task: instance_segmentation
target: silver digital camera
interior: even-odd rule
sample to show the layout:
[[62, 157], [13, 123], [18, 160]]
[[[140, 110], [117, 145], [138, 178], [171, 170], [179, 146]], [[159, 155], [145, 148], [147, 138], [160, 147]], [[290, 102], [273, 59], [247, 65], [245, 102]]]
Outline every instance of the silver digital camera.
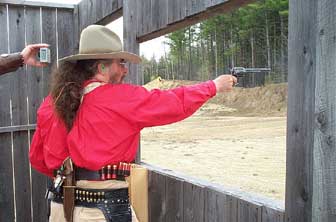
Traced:
[[39, 59], [40, 62], [43, 63], [50, 63], [51, 58], [50, 57], [50, 49], [48, 48], [40, 48], [38, 55]]

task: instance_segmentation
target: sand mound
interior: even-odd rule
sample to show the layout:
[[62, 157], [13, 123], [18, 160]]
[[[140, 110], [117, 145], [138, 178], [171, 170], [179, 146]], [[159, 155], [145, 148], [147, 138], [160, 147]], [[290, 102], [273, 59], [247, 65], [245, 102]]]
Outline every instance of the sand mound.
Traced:
[[[287, 84], [283, 83], [284, 84], [270, 84], [262, 87], [248, 88], [243, 88], [237, 87], [230, 93], [223, 93], [217, 95], [201, 108], [197, 115], [232, 115], [255, 116], [285, 116], [287, 108]], [[195, 81], [173, 80], [165, 80], [159, 77], [143, 86], [150, 90], [155, 88], [164, 89], [168, 89], [184, 85], [188, 85], [198, 83]]]
[[162, 89], [169, 89], [185, 85], [189, 85], [193, 84], [198, 83], [197, 81], [181, 80], [166, 80], [160, 77], [157, 77], [157, 78], [146, 84], [143, 86], [149, 90], [157, 88]]

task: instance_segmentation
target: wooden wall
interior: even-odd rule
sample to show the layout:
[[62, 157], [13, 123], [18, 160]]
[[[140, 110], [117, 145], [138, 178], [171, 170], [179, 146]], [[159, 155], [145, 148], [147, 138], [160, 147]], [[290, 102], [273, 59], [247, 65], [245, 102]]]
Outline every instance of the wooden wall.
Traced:
[[96, 1], [92, 0], [82, 0], [77, 7], [79, 12], [79, 31], [91, 24], [100, 24], [105, 25], [122, 16], [125, 11], [123, 11], [123, 5], [132, 5], [133, 15], [133, 21], [137, 23], [135, 24], [128, 23], [128, 25], [133, 25], [136, 29], [136, 38], [139, 43], [143, 42], [191, 25], [206, 19], [225, 12], [229, 12], [234, 9], [238, 8], [256, 0], [100, 0]]
[[336, 93], [335, 89], [336, 81], [336, 2], [332, 0], [296, 0], [290, 1], [289, 22], [289, 46], [288, 101], [287, 136], [287, 163], [286, 186], [286, 221], [295, 222], [329, 222], [336, 221], [336, 118], [335, 106], [336, 98]]
[[149, 174], [149, 221], [154, 222], [158, 221], [163, 222], [187, 222], [191, 221], [204, 222], [280, 222], [285, 222], [283, 206], [278, 202], [264, 198], [255, 196], [218, 185], [213, 184], [153, 166], [144, 164], [150, 171]]
[[[46, 189], [47, 178], [39, 174], [30, 167], [28, 156], [28, 151], [31, 138], [33, 136], [36, 120], [36, 112], [43, 98], [47, 95], [51, 69], [51, 65], [45, 68], [21, 67], [16, 72], [0, 76], [0, 182], [0, 221], [24, 221], [32, 221], [36, 222], [43, 221], [47, 221], [47, 206], [44, 197]], [[74, 37], [71, 33], [74, 28], [74, 20], [73, 9], [30, 5], [0, 3], [0, 53], [9, 53], [21, 51], [26, 44], [44, 42], [50, 44], [51, 54], [51, 59], [54, 63], [58, 58], [74, 53]]]
[[229, 12], [246, 4], [253, 2], [255, 0], [181, 0], [142, 0], [137, 2], [138, 27], [137, 30], [137, 38], [139, 42], [143, 42], [191, 25], [195, 24], [201, 21], [222, 13]]
[[[251, 197], [242, 196], [237, 193], [235, 194], [226, 191], [220, 186], [216, 187], [207, 183], [202, 183], [186, 177], [167, 172], [156, 167], [146, 166], [150, 168], [149, 181], [149, 209], [150, 221], [156, 222], [157, 221], [201, 221], [236, 222], [262, 221], [265, 222], [284, 222], [284, 213], [283, 206], [275, 204], [270, 201], [258, 201]], [[139, 54], [139, 42], [143, 42], [178, 29], [194, 24], [200, 21], [220, 13], [231, 10], [245, 4], [252, 2], [247, 0], [228, 1], [222, 0], [208, 0], [204, 1], [196, 0], [188, 0], [184, 1], [176, 0], [124, 0], [122, 13], [124, 22], [124, 49], [134, 53]], [[130, 75], [128, 80], [135, 84], [141, 84], [141, 74], [138, 65], [129, 65]], [[94, 17], [87, 18], [79, 16], [79, 23], [84, 25], [80, 25], [80, 30], [91, 24], [95, 23], [102, 24], [100, 18], [94, 19]], [[84, 0], [79, 4], [89, 4], [93, 9], [103, 2], [92, 2], [88, 0]], [[119, 12], [115, 12], [116, 16], [121, 16]], [[97, 5], [92, 7], [92, 3]], [[109, 21], [104, 19], [104, 23]]]
[[89, 25], [94, 24], [98, 24], [105, 25], [122, 16], [122, 12], [123, 0], [82, 0], [79, 4], [75, 6], [75, 10], [78, 12], [79, 30], [79, 34], [82, 29], [83, 29]]

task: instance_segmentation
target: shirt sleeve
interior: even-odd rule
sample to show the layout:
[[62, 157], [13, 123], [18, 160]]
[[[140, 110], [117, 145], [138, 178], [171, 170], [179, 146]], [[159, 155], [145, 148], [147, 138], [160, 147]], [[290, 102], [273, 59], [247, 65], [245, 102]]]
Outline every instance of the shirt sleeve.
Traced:
[[12, 54], [4, 54], [0, 56], [0, 75], [10, 72], [16, 71], [19, 67], [23, 65], [23, 58], [21, 54], [19, 53], [14, 53]]
[[209, 81], [189, 86], [184, 86], [169, 90], [159, 90], [157, 89], [149, 91], [142, 87], [138, 86], [134, 89], [132, 97], [134, 101], [128, 104], [127, 118], [134, 121], [140, 129], [147, 127], [169, 124], [185, 119], [191, 115], [207, 101], [211, 98], [216, 95], [216, 87], [213, 81]]
[[43, 139], [42, 141], [40, 130], [38, 126], [37, 127], [33, 137], [29, 152], [29, 157], [32, 167], [36, 170], [48, 176], [52, 177], [53, 175], [53, 171], [49, 169], [45, 163], [44, 159], [43, 144]]

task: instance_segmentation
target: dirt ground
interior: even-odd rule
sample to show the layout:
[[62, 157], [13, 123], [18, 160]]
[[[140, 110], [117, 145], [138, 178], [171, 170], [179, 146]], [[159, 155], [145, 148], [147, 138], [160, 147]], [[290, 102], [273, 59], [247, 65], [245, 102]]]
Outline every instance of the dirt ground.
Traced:
[[[251, 193], [255, 193], [284, 202], [285, 192], [285, 169], [286, 119], [285, 115], [286, 109], [286, 86], [282, 85], [250, 89], [237, 89], [230, 95], [218, 95], [204, 106], [191, 117], [181, 122], [169, 125], [144, 129], [142, 133], [142, 160], [152, 164], [216, 183], [240, 189]], [[164, 86], [153, 83], [150, 88], [167, 88], [168, 82]], [[170, 82], [168, 86], [177, 86]], [[266, 93], [267, 97], [262, 96]]]

